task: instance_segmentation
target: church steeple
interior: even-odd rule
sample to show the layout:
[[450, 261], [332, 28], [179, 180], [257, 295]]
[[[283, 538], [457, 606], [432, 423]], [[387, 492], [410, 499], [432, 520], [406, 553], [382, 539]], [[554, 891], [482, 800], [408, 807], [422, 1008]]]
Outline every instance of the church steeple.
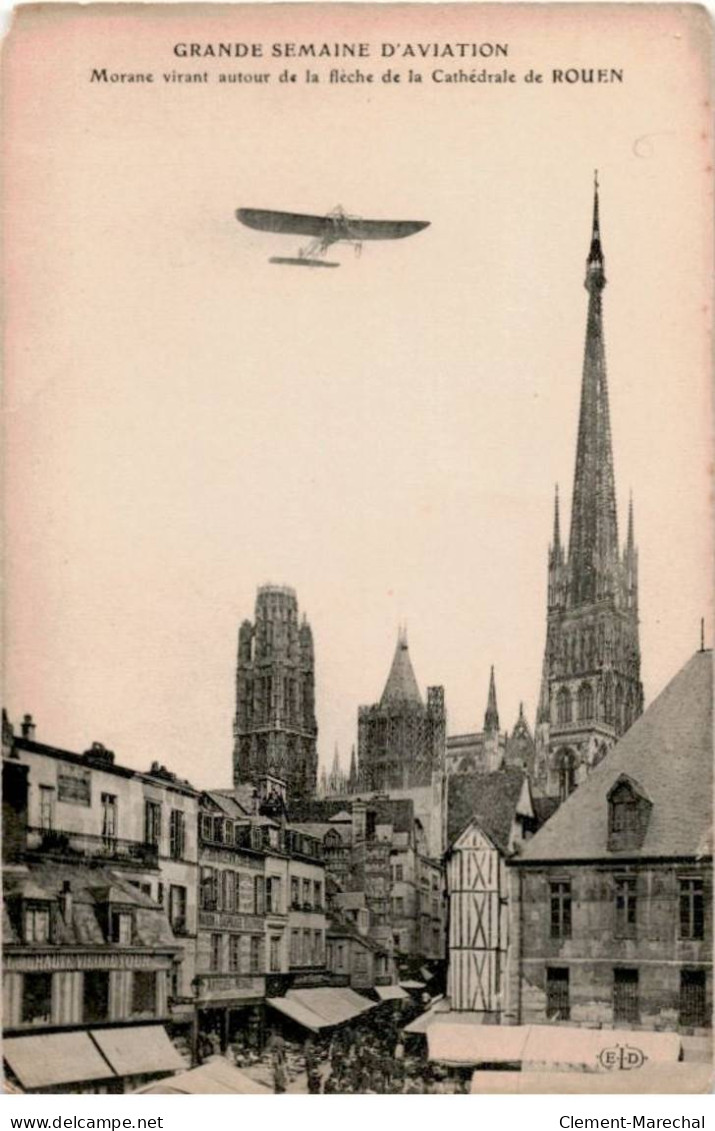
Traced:
[[493, 664], [491, 667], [487, 706], [484, 719], [484, 730], [487, 732], [498, 732], [499, 728], [499, 718], [497, 706], [494, 669]]
[[611, 592], [619, 556], [616, 503], [601, 297], [606, 282], [600, 232], [598, 180], [595, 184], [592, 235], [585, 283], [589, 298], [581, 393], [581, 398], [569, 546], [569, 607], [576, 607], [600, 600]]
[[637, 561], [631, 506], [626, 541], [621, 553], [619, 543], [603, 322], [602, 297], [606, 282], [600, 218], [599, 185], [597, 175], [594, 182], [593, 211], [585, 280], [588, 304], [568, 553], [562, 549], [558, 493], [555, 499], [553, 537], [548, 559], [547, 632], [536, 726], [536, 787], [553, 795], [566, 796], [642, 712], [643, 694], [640, 678]]

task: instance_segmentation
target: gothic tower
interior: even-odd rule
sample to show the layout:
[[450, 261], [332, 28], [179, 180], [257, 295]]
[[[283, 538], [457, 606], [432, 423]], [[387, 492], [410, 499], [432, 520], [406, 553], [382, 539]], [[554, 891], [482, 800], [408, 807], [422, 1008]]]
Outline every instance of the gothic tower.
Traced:
[[427, 688], [427, 703], [423, 703], [410, 658], [405, 629], [399, 633], [393, 661], [381, 699], [376, 705], [358, 707], [358, 760], [357, 764], [358, 786], [359, 790], [382, 791], [406, 789], [431, 785], [433, 772], [443, 770], [446, 727], [443, 687]]
[[267, 585], [258, 589], [254, 623], [245, 620], [239, 629], [234, 732], [233, 774], [235, 784], [250, 782], [260, 789], [270, 778], [286, 784], [288, 800], [315, 796], [317, 783], [317, 726], [315, 716], [315, 676], [312, 632], [304, 616], [300, 623], [296, 593], [291, 588]]
[[643, 711], [638, 624], [638, 560], [634, 540], [632, 500], [629, 509], [627, 539], [621, 554], [619, 544], [602, 313], [602, 295], [606, 282], [600, 231], [598, 183], [596, 179], [591, 243], [587, 260], [585, 285], [589, 298], [568, 554], [561, 543], [558, 487], [555, 502], [553, 536], [548, 555], [547, 635], [537, 719], [537, 785], [544, 793], [565, 797]]

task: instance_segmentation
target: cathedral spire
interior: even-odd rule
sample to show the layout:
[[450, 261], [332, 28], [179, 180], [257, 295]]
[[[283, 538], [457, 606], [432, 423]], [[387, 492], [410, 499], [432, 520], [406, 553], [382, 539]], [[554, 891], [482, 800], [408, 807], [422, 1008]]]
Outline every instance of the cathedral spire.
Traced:
[[607, 595], [611, 588], [614, 568], [618, 560], [617, 518], [601, 297], [605, 285], [604, 264], [601, 246], [598, 185], [595, 181], [592, 235], [585, 285], [589, 293], [588, 311], [569, 547], [569, 597], [572, 608], [591, 603]]
[[484, 719], [484, 730], [494, 732], [499, 730], [499, 718], [497, 706], [494, 669], [493, 664], [491, 668], [487, 707]]
[[631, 491], [629, 498], [628, 522], [626, 548], [629, 555], [632, 555], [634, 550], [634, 529], [633, 506], [633, 497]]
[[559, 554], [561, 550], [560, 524], [559, 493], [558, 482], [555, 488], [554, 518], [553, 539], [552, 547], [555, 554]]

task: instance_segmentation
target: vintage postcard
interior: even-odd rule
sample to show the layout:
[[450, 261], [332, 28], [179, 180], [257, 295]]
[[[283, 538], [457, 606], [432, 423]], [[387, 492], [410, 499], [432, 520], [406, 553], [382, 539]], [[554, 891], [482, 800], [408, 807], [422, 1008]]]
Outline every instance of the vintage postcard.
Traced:
[[712, 1078], [712, 195], [711, 25], [705, 9], [691, 4], [58, 4], [18, 6], [4, 44], [2, 73], [4, 366], [3, 1050], [5, 1089], [12, 1094], [195, 1094], [705, 1093]]

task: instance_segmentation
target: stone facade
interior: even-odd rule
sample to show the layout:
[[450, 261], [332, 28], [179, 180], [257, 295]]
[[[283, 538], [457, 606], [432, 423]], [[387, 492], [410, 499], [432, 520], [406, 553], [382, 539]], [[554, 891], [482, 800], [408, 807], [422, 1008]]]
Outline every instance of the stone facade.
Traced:
[[234, 724], [234, 784], [239, 785], [248, 782], [257, 785], [270, 777], [285, 782], [289, 798], [314, 797], [317, 786], [317, 726], [315, 714], [315, 665], [312, 632], [304, 615], [300, 621], [296, 593], [287, 587], [265, 586], [258, 590], [254, 622], [244, 621], [239, 630], [236, 684], [236, 710]]

